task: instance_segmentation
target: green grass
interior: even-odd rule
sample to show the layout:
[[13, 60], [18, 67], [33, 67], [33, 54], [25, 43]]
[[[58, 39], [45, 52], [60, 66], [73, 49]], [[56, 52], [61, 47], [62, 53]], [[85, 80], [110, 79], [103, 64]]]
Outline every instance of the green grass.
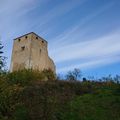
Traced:
[[66, 106], [67, 110], [63, 112], [65, 113], [61, 115], [61, 120], [120, 120], [120, 95], [118, 94], [116, 94], [116, 88], [113, 89], [109, 87], [105, 87], [97, 89], [100, 92], [93, 94], [85, 94], [81, 96], [75, 96], [72, 101], [68, 102]]

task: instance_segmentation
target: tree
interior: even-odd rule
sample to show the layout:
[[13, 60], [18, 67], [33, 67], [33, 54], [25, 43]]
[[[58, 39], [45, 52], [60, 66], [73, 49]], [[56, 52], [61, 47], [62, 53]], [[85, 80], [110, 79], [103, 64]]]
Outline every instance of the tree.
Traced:
[[72, 71], [69, 71], [66, 76], [66, 79], [70, 81], [76, 81], [82, 76], [81, 71], [80, 69], [76, 68]]
[[119, 84], [120, 80], [120, 75], [116, 75], [114, 78], [115, 83]]
[[5, 61], [6, 57], [2, 56], [3, 52], [2, 50], [4, 46], [2, 44], [0, 40], [0, 74], [2, 72], [5, 66]]

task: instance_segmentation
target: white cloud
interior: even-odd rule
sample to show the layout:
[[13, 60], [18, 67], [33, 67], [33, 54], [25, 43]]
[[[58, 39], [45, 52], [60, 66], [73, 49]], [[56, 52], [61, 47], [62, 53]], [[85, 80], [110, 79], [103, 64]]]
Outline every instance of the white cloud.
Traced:
[[63, 73], [74, 69], [75, 68], [80, 68], [82, 70], [88, 69], [87, 70], [92, 68], [92, 69], [103, 66], [117, 62], [119, 62], [120, 61], [120, 57], [118, 56], [110, 56], [112, 57], [108, 57], [104, 58], [104, 57], [100, 59], [93, 59], [93, 60], [82, 63], [76, 64], [77, 65], [73, 64], [75, 65], [66, 66], [57, 70], [58, 73], [62, 73], [63, 71]]
[[70, 0], [66, 1], [62, 2], [64, 3], [60, 2], [63, 4], [60, 4], [54, 7], [50, 10], [47, 11], [44, 15], [39, 17], [35, 22], [32, 27], [36, 28], [36, 29], [40, 28], [38, 29], [44, 30], [42, 28], [46, 26], [44, 25], [47, 25], [46, 30], [48, 26], [48, 25], [50, 22], [51, 21], [54, 19], [55, 19], [69, 12], [75, 8], [76, 7], [81, 5], [88, 0], [72, 0], [68, 1]]
[[103, 37], [93, 40], [91, 40], [83, 42], [69, 44], [65, 46], [61, 46], [57, 47], [58, 48], [54, 51], [52, 51], [52, 55], [54, 55], [54, 58], [56, 62], [62, 62], [64, 61], [77, 59], [97, 57], [106, 56], [115, 55], [120, 53], [120, 35], [119, 33], [115, 33], [117, 34], [114, 34]]
[[115, 33], [112, 33], [108, 35], [104, 36], [103, 36], [100, 38], [83, 42], [68, 44], [64, 46], [60, 46], [60, 43], [58, 48], [56, 45], [56, 50], [54, 51], [52, 51], [52, 55], [56, 63], [60, 63], [69, 61], [80, 60], [85, 60], [84, 62], [80, 63], [77, 65], [73, 65], [69, 67], [68, 66], [64, 66], [66, 67], [58, 70], [59, 71], [63, 71], [67, 70], [71, 68], [77, 67], [82, 68], [87, 68], [92, 66], [92, 68], [93, 68], [99, 65], [99, 66], [109, 64], [117, 61], [120, 60], [120, 31], [116, 31]]
[[6, 34], [11, 33], [11, 34], [16, 32], [17, 34], [17, 31], [21, 31], [19, 30], [24, 26], [25, 28], [28, 24], [28, 23], [27, 19], [28, 20], [25, 16], [28, 12], [35, 8], [35, 1], [38, 1], [36, 0], [11, 0], [13, 1], [9, 0], [2, 0], [0, 4], [0, 19], [1, 21], [0, 34], [2, 34], [2, 36], [6, 36]]
[[[109, 10], [114, 4], [114, 2], [110, 2], [110, 3], [97, 10], [93, 13], [87, 16], [81, 20], [79, 24], [76, 25], [71, 27], [66, 30], [61, 34], [52, 40], [50, 40], [54, 42], [52, 43], [51, 44], [51, 50], [50, 48], [52, 58], [53, 58], [56, 63], [57, 64], [61, 64], [67, 62], [71, 62], [76, 63], [73, 61], [80, 60], [85, 60], [85, 61], [76, 65], [74, 64], [68, 67], [67, 65], [63, 65], [65, 66], [62, 68], [58, 68], [58, 71], [67, 71], [73, 68], [77, 67], [82, 68], [84, 69], [92, 66], [92, 68], [103, 65], [109, 64], [117, 61], [120, 60], [119, 56], [120, 54], [120, 31], [112, 31], [110, 34], [93, 39], [89, 38], [89, 40], [83, 41], [81, 40], [84, 39], [85, 35], [86, 32], [90, 31], [90, 28], [85, 28], [83, 27], [86, 23], [107, 10]], [[77, 41], [76, 43], [74, 42]]]
[[[42, 11], [42, 6], [42, 5], [46, 6], [52, 1], [48, 0], [44, 1], [40, 0], [12, 0], [12, 3], [11, 0], [2, 0], [0, 6], [0, 17], [1, 21], [0, 34], [2, 34], [2, 36], [6, 36], [7, 35], [5, 34], [10, 32], [11, 35], [17, 33], [23, 32], [20, 34], [24, 33], [29, 30], [29, 27], [32, 30], [36, 30], [36, 28], [39, 28], [40, 31], [41, 29], [43, 33], [48, 30], [49, 30], [48, 24], [46, 28], [45, 26], [46, 24], [59, 16], [63, 16], [62, 15], [67, 13], [77, 6], [80, 5], [86, 1], [87, 0], [76, 0], [66, 1], [62, 3], [62, 1], [60, 5], [55, 6], [51, 9], [49, 11], [49, 7], [47, 11], [43, 9]], [[43, 14], [41, 13], [40, 15], [38, 12], [38, 16], [37, 19], [33, 17], [34, 18], [29, 18], [29, 15], [30, 11], [32, 15], [32, 10], [36, 10], [37, 12], [41, 11], [46, 12]], [[18, 32], [19, 31], [21, 32]]]
[[50, 44], [54, 46], [55, 46], [60, 43], [63, 45], [67, 44], [69, 42], [74, 41], [74, 40], [79, 38], [84, 35], [85, 35], [86, 32], [91, 30], [91, 28], [84, 28], [84, 25], [89, 21], [93, 19], [110, 8], [114, 5], [114, 2], [109, 2], [111, 3], [106, 4], [97, 10], [87, 16], [86, 16], [79, 21], [79, 23], [77, 23], [69, 28], [67, 29], [62, 33], [58, 36], [52, 39], [53, 40], [50, 40], [54, 42]]

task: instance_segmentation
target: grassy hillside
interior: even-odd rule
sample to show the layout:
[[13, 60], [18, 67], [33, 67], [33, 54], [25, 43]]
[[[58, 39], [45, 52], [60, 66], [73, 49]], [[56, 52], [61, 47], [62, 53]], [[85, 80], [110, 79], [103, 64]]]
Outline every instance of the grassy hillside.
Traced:
[[109, 88], [101, 88], [97, 94], [85, 94], [81, 96], [77, 96], [68, 104], [69, 108], [69, 112], [68, 110], [64, 115], [65, 115], [65, 119], [74, 120], [120, 120], [120, 96], [114, 93], [115, 91], [113, 89]]
[[[42, 73], [27, 71], [20, 71], [22, 72], [13, 73], [9, 73], [1, 76], [0, 81], [0, 120], [120, 120], [120, 84], [117, 84], [111, 81], [107, 82], [92, 82], [88, 81], [80, 82], [74, 81], [70, 82], [70, 81], [49, 80], [46, 82], [40, 80], [45, 79], [50, 79], [50, 76], [52, 76], [52, 73], [48, 74], [50, 72], [45, 72], [41, 74]], [[43, 76], [47, 73], [47, 78]]]

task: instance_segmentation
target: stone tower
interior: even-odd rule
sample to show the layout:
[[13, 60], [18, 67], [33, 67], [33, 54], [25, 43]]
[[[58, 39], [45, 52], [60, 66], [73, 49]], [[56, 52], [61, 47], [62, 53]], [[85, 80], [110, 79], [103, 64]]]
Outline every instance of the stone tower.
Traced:
[[47, 45], [48, 45], [47, 41], [40, 37], [36, 34], [34, 32], [30, 32], [32, 33], [29, 33], [15, 39], [14, 38], [14, 43], [13, 47], [11, 63], [10, 70], [11, 72], [14, 71], [20, 70], [25, 68], [26, 69], [32, 69], [30, 68], [34, 69], [41, 70], [39, 71], [46, 69], [51, 69], [55, 74], [55, 67], [54, 63], [50, 57], [48, 55]]

